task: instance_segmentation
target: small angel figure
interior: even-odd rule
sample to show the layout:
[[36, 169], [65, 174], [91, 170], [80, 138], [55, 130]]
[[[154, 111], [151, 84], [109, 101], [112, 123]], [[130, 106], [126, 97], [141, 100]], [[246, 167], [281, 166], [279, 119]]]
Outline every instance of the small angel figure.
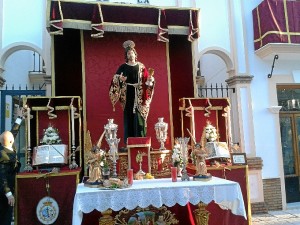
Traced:
[[93, 146], [88, 157], [87, 162], [89, 169], [89, 179], [86, 181], [89, 183], [96, 183], [101, 181], [102, 172], [101, 171], [101, 164], [103, 160], [104, 153], [105, 152], [96, 146]]

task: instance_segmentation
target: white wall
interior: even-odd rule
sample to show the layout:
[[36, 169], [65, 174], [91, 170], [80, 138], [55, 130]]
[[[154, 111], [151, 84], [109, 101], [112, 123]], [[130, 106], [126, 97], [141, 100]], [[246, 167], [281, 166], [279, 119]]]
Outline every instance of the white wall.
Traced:
[[230, 52], [230, 40], [229, 33], [228, 14], [228, 9], [227, 0], [205, 0], [200, 1], [196, 1], [196, 7], [200, 9], [200, 37], [198, 47], [199, 52], [207, 48], [211, 48], [213, 47], [225, 49], [226, 51]]
[[43, 7], [45, 0], [3, 0], [3, 18], [2, 36], [2, 49], [9, 45], [15, 42], [29, 42], [42, 48], [42, 30], [45, 29], [43, 22], [46, 18], [45, 17], [45, 10]]
[[[244, 1], [246, 25], [247, 29], [247, 40], [248, 38], [247, 46], [249, 53], [250, 74], [254, 76], [254, 78], [251, 84], [253, 107], [253, 114], [255, 135], [256, 149], [257, 155], [263, 158], [263, 178], [275, 178], [280, 176], [280, 170], [279, 166], [282, 162], [279, 162], [280, 158], [277, 151], [278, 147], [278, 131], [276, 125], [276, 119], [268, 109], [268, 108], [275, 103], [270, 101], [269, 92], [270, 94], [269, 84], [272, 79], [276, 79], [276, 75], [286, 75], [286, 81], [290, 81], [289, 77], [292, 73], [293, 70], [299, 70], [300, 66], [300, 59], [292, 59], [288, 61], [280, 58], [275, 62], [275, 66], [273, 72], [273, 77], [269, 79], [267, 76], [271, 71], [271, 67], [274, 59], [268, 60], [263, 60], [254, 54], [254, 49], [253, 34], [252, 11], [262, 0], [256, 0], [254, 1]], [[272, 97], [276, 99], [276, 96]]]

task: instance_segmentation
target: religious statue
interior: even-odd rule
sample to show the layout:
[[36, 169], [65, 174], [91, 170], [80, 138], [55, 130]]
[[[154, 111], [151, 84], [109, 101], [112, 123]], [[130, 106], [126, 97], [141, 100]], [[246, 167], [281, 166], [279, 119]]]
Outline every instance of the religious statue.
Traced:
[[137, 53], [135, 49], [135, 43], [130, 40], [123, 42], [123, 46], [125, 50], [125, 62], [118, 69], [112, 79], [109, 91], [109, 96], [113, 106], [113, 110], [115, 110], [115, 105], [118, 100], [120, 102], [123, 110], [124, 122], [124, 142], [126, 145], [128, 137], [146, 137], [146, 125], [154, 90], [155, 82], [153, 74], [155, 70], [151, 69], [147, 70], [143, 63], [137, 61]]
[[102, 183], [101, 179], [102, 177], [101, 164], [103, 160], [103, 157], [105, 157], [105, 152], [96, 146], [93, 146], [91, 150], [89, 156], [88, 154], [87, 162], [89, 170], [89, 177], [86, 183], [87, 184], [94, 185], [98, 185]]
[[211, 174], [209, 173], [207, 173], [207, 169], [206, 162], [205, 160], [207, 155], [205, 149], [201, 148], [200, 144], [198, 143], [196, 143], [194, 147], [193, 154], [195, 156], [196, 172], [195, 176], [193, 176], [193, 179], [196, 180], [208, 180], [212, 178]]

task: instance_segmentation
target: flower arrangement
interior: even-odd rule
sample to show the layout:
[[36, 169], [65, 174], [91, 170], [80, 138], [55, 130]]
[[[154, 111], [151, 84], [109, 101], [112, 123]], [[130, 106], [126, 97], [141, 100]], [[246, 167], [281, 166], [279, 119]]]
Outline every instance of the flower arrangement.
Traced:
[[175, 139], [175, 143], [174, 147], [172, 151], [172, 160], [173, 164], [175, 167], [180, 166], [181, 166], [183, 162], [182, 153], [180, 147], [180, 145], [178, 139]]
[[50, 124], [47, 129], [44, 129], [44, 135], [40, 142], [40, 143], [44, 145], [61, 144], [62, 142], [61, 138], [60, 138], [58, 129], [54, 127]]
[[217, 141], [217, 140], [219, 136], [217, 132], [217, 129], [210, 123], [212, 122], [207, 121], [207, 124], [205, 128], [205, 136], [207, 140], [207, 141], [212, 142]]

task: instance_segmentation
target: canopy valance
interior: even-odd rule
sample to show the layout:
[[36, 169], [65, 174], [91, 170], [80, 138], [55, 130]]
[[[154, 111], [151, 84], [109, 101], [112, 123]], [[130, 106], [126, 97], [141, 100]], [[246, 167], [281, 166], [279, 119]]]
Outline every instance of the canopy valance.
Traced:
[[141, 33], [156, 33], [158, 41], [169, 42], [168, 34], [172, 34], [187, 35], [188, 41], [193, 41], [199, 37], [199, 9], [191, 8], [166, 8], [144, 5], [110, 3], [96, 2], [66, 1], [60, 0], [52, 0], [48, 2], [48, 26], [50, 34], [58, 34], [63, 35], [63, 28], [71, 28], [76, 29], [91, 30], [91, 36], [95, 38], [102, 38], [105, 32], [118, 32]]

